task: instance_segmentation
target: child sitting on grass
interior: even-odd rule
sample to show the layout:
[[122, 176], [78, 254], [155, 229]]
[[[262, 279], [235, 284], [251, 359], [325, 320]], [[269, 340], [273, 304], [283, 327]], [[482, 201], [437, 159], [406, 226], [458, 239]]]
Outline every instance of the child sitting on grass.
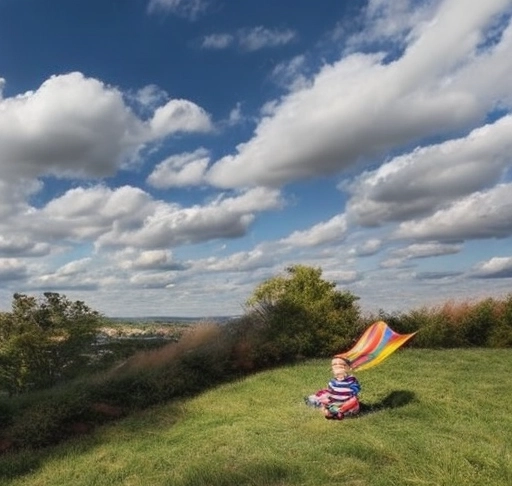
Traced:
[[331, 366], [333, 377], [329, 382], [327, 388], [319, 391], [315, 394], [305, 398], [305, 402], [309, 405], [322, 408], [325, 418], [341, 420], [347, 416], [355, 415], [359, 412], [360, 406], [358, 397], [361, 387], [358, 381], [354, 376], [349, 374], [350, 369], [350, 364], [348, 360], [336, 356], [331, 362]]

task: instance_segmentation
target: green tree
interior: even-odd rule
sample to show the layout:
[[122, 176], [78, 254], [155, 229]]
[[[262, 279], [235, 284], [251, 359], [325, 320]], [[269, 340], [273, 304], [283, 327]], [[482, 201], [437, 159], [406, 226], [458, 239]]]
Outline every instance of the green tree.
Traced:
[[256, 288], [253, 294], [247, 301], [248, 310], [258, 318], [260, 341], [254, 351], [269, 362], [294, 360], [298, 357], [311, 357], [328, 356], [340, 352], [352, 342], [359, 332], [359, 308], [356, 304], [358, 297], [347, 291], [336, 290], [336, 284], [322, 279], [322, 269], [301, 265], [295, 265], [286, 269], [286, 273], [266, 280]]
[[12, 311], [0, 313], [0, 389], [4, 389], [11, 395], [20, 393], [30, 388], [44, 388], [73, 377], [82, 372], [95, 361], [94, 346], [98, 329], [103, 321], [102, 315], [92, 310], [81, 301], [71, 301], [57, 293], [46, 292], [41, 299], [17, 293], [13, 295]]

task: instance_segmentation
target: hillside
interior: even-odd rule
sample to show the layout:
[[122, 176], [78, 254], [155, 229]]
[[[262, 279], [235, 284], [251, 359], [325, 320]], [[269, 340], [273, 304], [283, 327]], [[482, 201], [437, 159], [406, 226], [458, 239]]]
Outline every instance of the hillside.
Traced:
[[48, 450], [0, 457], [0, 483], [5, 486], [173, 485], [177, 486], [208, 485], [314, 485], [339, 484], [355, 486], [372, 485], [511, 485], [512, 480], [512, 390], [506, 378], [512, 366], [512, 352], [508, 350], [419, 350], [407, 349], [397, 353], [381, 366], [357, 374], [363, 386], [361, 400], [375, 410], [358, 418], [335, 422], [325, 420], [318, 411], [305, 406], [301, 397], [323, 386], [329, 377], [329, 362], [318, 360], [262, 373], [206, 391], [195, 398], [156, 407], [98, 429], [94, 433]]

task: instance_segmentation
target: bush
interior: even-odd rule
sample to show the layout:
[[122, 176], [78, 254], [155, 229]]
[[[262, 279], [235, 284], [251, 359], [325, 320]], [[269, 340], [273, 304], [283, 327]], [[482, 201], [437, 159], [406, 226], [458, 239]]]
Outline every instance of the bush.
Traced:
[[492, 347], [512, 347], [512, 294], [510, 294], [504, 300], [500, 302], [495, 314], [496, 318], [495, 322], [489, 333], [488, 342], [487, 344]]
[[285, 274], [269, 279], [258, 286], [247, 302], [250, 315], [255, 327], [253, 335], [254, 348], [252, 352], [257, 363], [262, 366], [291, 361], [300, 358], [330, 356], [344, 349], [358, 336], [359, 309], [355, 302], [359, 299], [349, 292], [343, 292], [335, 289], [336, 284], [321, 279], [322, 270], [318, 268], [297, 265], [288, 268]]

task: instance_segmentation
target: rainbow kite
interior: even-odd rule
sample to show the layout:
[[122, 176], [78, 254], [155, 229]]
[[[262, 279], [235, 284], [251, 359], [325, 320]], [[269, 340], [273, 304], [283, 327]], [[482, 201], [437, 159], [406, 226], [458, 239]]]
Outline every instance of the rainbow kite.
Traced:
[[383, 321], [378, 321], [371, 325], [363, 334], [354, 346], [347, 352], [336, 355], [335, 357], [347, 359], [351, 365], [351, 369], [360, 371], [378, 365], [416, 334], [416, 332], [409, 334], [399, 334], [395, 332]]

